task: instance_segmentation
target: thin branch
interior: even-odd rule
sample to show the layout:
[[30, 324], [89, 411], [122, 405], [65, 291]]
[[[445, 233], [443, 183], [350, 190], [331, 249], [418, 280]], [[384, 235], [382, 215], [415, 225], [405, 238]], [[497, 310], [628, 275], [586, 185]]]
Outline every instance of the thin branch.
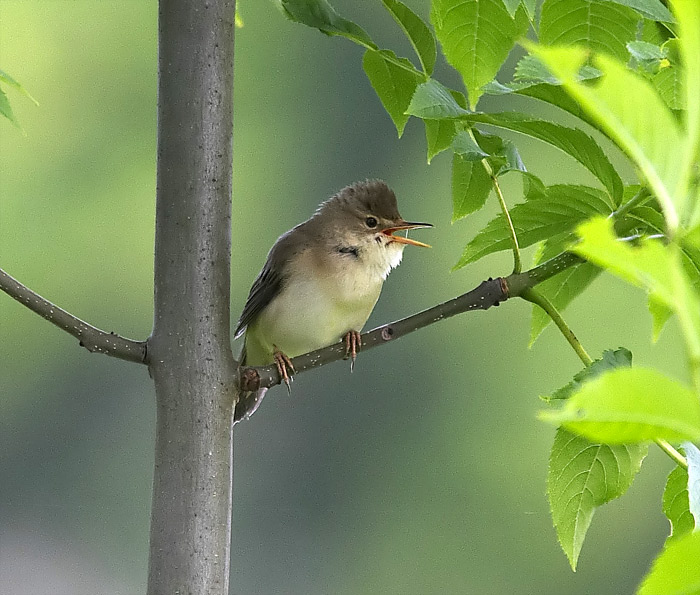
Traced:
[[[529, 287], [533, 287], [569, 267], [585, 261], [573, 253], [563, 253], [528, 271], [485, 281], [472, 290], [460, 296], [408, 317], [378, 327], [362, 335], [362, 351], [390, 342], [416, 330], [461, 313], [477, 310], [485, 310], [513, 297], [519, 297]], [[345, 358], [345, 345], [342, 341], [327, 347], [293, 358], [292, 362], [297, 374]], [[240, 373], [241, 390], [254, 392], [260, 388], [267, 388], [280, 383], [281, 379], [275, 364], [263, 367], [251, 367], [243, 368]]]
[[501, 210], [509, 230], [512, 247], [513, 257], [514, 262], [513, 273], [520, 273], [522, 269], [522, 263], [519, 244], [515, 228], [497, 178], [495, 175], [491, 174], [492, 184], [498, 198]]
[[584, 364], [586, 366], [592, 365], [593, 360], [583, 347], [581, 343], [571, 329], [566, 323], [559, 312], [549, 299], [533, 288], [527, 288], [521, 295], [522, 298], [538, 306], [543, 309], [556, 325]]
[[50, 302], [15, 279], [0, 268], [0, 289], [32, 311], [79, 340], [81, 346], [94, 353], [101, 353], [127, 361], [138, 363], [145, 363], [146, 355], [146, 342], [128, 339], [115, 334], [103, 331], [81, 320], [75, 316]]

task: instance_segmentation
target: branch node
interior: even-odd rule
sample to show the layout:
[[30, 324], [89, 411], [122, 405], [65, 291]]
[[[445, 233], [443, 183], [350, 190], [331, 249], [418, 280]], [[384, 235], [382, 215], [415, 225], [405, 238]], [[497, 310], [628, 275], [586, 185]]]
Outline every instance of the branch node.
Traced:
[[381, 337], [384, 341], [388, 341], [392, 339], [394, 333], [393, 328], [390, 325], [384, 326], [381, 331]]
[[254, 368], [248, 367], [241, 370], [240, 384], [241, 390], [250, 392], [257, 391], [260, 387], [260, 373]]

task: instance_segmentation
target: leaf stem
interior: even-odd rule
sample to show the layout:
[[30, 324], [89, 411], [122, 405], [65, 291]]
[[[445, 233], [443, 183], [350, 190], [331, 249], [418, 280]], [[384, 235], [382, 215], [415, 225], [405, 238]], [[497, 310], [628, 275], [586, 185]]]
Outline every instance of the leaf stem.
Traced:
[[594, 361], [585, 350], [580, 342], [551, 301], [542, 294], [533, 288], [527, 288], [521, 294], [522, 298], [532, 303], [537, 305], [545, 311], [556, 325], [584, 364], [585, 366], [589, 366]]
[[656, 439], [655, 442], [666, 454], [680, 466], [686, 469], [688, 468], [688, 464], [686, 459], [683, 455], [670, 444], [664, 440], [660, 439]]
[[501, 209], [509, 230], [511, 238], [514, 264], [513, 269], [513, 273], [516, 274], [520, 273], [522, 269], [522, 263], [518, 239], [507, 205], [496, 176], [491, 173], [491, 178], [494, 189], [498, 198]]

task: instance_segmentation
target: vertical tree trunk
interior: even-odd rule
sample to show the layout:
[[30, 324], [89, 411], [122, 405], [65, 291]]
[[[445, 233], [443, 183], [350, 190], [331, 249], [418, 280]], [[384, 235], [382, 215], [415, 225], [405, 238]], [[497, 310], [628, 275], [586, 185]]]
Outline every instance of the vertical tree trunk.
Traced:
[[232, 416], [235, 394], [235, 363], [231, 355], [229, 300], [230, 288], [233, 56], [235, 0], [159, 0], [157, 201], [156, 210], [154, 328], [148, 344], [148, 361], [156, 389], [157, 423], [148, 584], [148, 595], [228, 595], [232, 477]]

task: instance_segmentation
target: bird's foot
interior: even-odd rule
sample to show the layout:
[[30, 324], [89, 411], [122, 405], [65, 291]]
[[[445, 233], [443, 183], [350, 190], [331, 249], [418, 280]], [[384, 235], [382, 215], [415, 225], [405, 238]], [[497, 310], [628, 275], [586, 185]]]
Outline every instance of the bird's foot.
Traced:
[[351, 372], [354, 370], [357, 353], [361, 350], [362, 341], [360, 332], [355, 330], [349, 330], [344, 337], [346, 349], [345, 359], [350, 358], [351, 360]]
[[291, 382], [293, 378], [291, 375], [295, 373], [294, 367], [290, 358], [275, 346], [274, 347], [273, 357], [279, 373], [287, 388], [288, 394], [291, 394]]

